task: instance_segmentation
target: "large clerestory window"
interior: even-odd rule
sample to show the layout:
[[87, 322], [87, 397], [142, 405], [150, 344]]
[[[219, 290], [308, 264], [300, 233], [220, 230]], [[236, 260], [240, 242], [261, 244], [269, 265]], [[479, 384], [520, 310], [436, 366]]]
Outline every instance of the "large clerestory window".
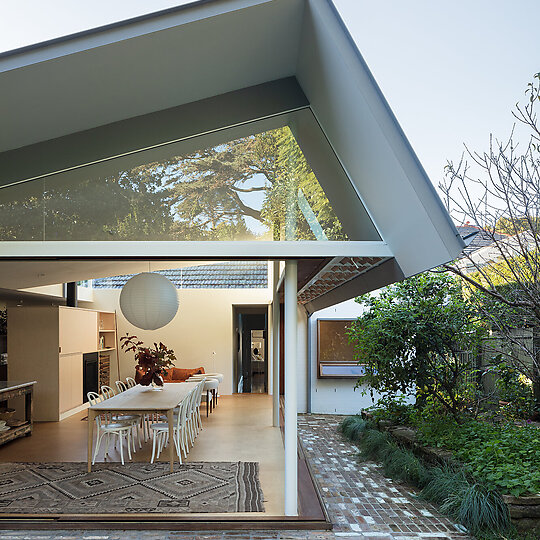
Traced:
[[[316, 146], [311, 149], [325, 182], [319, 180], [294, 134], [319, 129], [309, 111], [302, 111], [293, 119], [288, 115], [270, 129], [262, 129], [268, 122], [253, 123], [243, 129], [236, 128], [138, 151], [126, 156], [116, 156], [98, 163], [83, 164], [76, 168], [0, 188], [0, 241], [76, 241], [243, 240], [271, 241], [292, 240], [361, 240], [376, 239], [378, 235], [343, 170], [329, 148], [325, 148], [327, 159], [323, 164]], [[345, 226], [337, 210], [350, 214], [353, 207], [355, 226]], [[310, 137], [306, 137], [305, 148], [310, 147]], [[325, 191], [333, 193], [331, 199]]]

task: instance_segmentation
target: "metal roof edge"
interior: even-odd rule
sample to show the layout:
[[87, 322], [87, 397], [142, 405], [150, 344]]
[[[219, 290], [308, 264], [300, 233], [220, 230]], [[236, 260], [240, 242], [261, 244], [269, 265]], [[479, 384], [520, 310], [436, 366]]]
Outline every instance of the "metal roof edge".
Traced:
[[[368, 78], [396, 132], [403, 143], [425, 183], [432, 196], [433, 201], [438, 208], [448, 225], [450, 231], [455, 238], [460, 252], [465, 246], [463, 240], [449, 214], [442, 202], [436, 190], [414, 150], [401, 126], [362, 55], [357, 45], [348, 28], [335, 5], [334, 0], [326, 0], [327, 4], [334, 15], [343, 33], [355, 54], [358, 61]], [[435, 223], [432, 224], [437, 229]]]

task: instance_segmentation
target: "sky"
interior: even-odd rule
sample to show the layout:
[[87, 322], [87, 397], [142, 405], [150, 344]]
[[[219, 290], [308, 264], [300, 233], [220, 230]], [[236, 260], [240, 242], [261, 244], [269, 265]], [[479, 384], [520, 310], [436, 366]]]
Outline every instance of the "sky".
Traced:
[[[511, 112], [516, 102], [524, 100], [524, 91], [533, 74], [540, 71], [540, 50], [537, 37], [537, 24], [540, 19], [540, 0], [344, 0], [333, 0], [383, 92], [432, 181], [436, 186], [442, 178], [447, 160], [458, 161], [466, 143], [472, 150], [487, 150], [490, 132], [500, 138], [507, 138], [514, 121]], [[190, 2], [178, 0], [45, 0], [0, 0], [0, 52], [165, 8]]]

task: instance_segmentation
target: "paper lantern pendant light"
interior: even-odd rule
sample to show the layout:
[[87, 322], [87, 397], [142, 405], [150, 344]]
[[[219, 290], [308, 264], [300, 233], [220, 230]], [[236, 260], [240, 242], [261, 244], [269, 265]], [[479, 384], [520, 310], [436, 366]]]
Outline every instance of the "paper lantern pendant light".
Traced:
[[173, 319], [178, 309], [178, 299], [176, 287], [170, 280], [161, 274], [144, 272], [136, 275], [129, 279], [122, 289], [120, 296], [120, 309], [127, 320], [135, 327], [146, 330], [153, 330], [163, 327]]

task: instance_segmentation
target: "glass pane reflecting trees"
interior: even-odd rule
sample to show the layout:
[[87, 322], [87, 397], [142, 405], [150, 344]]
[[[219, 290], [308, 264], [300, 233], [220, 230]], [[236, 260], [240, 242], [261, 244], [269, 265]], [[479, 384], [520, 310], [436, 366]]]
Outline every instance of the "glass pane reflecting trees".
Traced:
[[145, 151], [148, 162], [135, 167], [123, 169], [112, 160], [104, 175], [103, 168], [95, 165], [0, 189], [0, 240], [306, 240], [347, 240], [341, 224], [288, 127], [282, 127], [182, 155], [172, 155], [152, 161], [150, 151]]

